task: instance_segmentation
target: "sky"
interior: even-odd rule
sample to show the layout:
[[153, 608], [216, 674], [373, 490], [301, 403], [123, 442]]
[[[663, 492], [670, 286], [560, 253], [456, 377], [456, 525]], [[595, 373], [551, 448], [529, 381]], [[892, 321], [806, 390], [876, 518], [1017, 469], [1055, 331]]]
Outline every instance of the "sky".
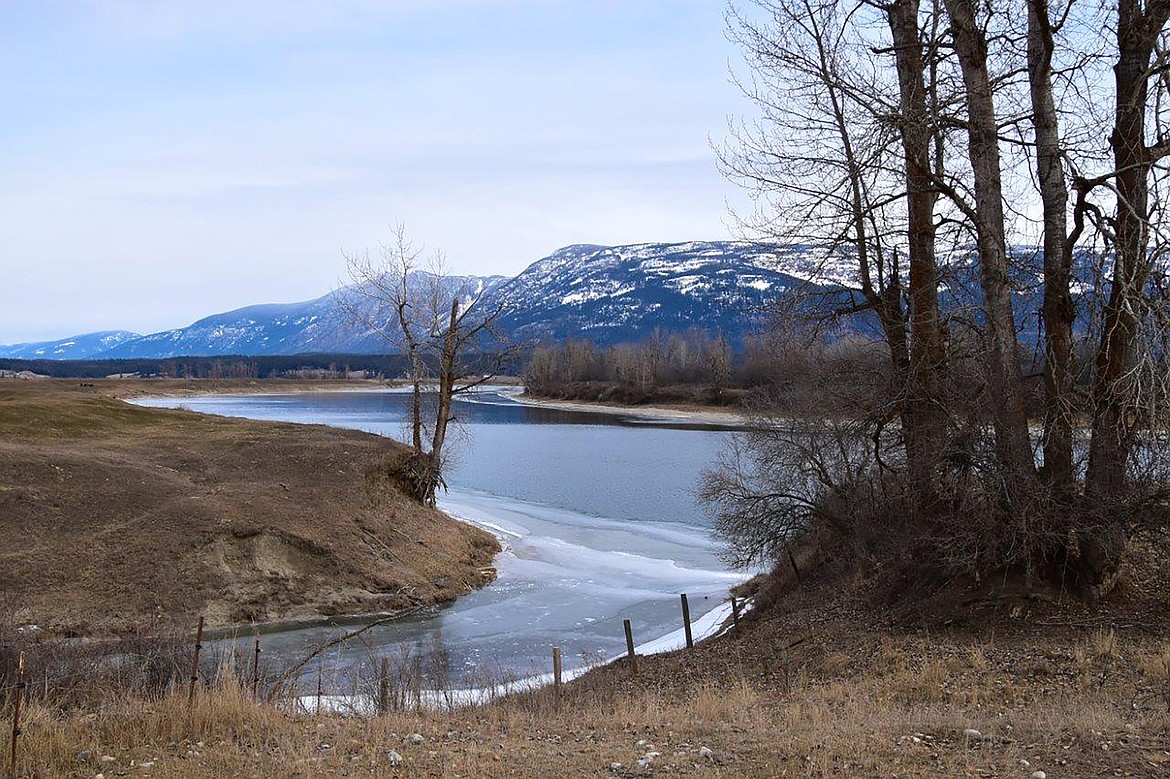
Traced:
[[747, 103], [729, 77], [739, 55], [726, 39], [722, 0], [248, 0], [0, 0], [0, 221], [0, 343], [43, 340], [110, 328], [149, 332], [184, 326], [200, 317], [250, 304], [314, 299], [345, 282], [344, 253], [374, 249], [400, 221], [416, 243], [444, 251], [452, 273], [512, 275], [563, 245], [723, 239], [735, 232], [727, 208], [744, 197], [718, 173], [711, 144], [724, 141], [728, 120], [746, 113]]

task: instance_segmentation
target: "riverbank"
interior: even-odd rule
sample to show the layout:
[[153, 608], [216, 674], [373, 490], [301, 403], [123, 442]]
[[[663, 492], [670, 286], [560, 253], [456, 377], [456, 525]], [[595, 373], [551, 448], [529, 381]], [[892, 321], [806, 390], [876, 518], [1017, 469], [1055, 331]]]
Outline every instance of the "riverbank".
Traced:
[[[400, 629], [377, 631], [368, 641], [380, 654], [392, 656], [441, 643], [452, 670], [447, 684], [478, 687], [486, 678], [522, 678], [545, 672], [550, 642], [563, 648], [566, 672], [624, 649], [621, 617], [631, 617], [640, 642], [678, 630], [679, 592], [688, 592], [694, 619], [726, 598], [726, 588], [742, 579], [720, 562], [704, 518], [690, 494], [701, 470], [722, 447], [721, 431], [633, 425], [605, 415], [540, 411], [509, 401], [510, 391], [492, 387], [460, 404], [464, 436], [447, 476], [449, 489], [438, 496], [441, 511], [495, 532], [506, 549], [494, 559], [500, 583]], [[147, 406], [161, 405], [226, 416], [314, 422], [400, 437], [410, 404], [407, 393], [375, 392], [358, 394], [324, 393], [307, 396], [223, 397], [143, 400]], [[325, 627], [294, 632], [266, 642], [265, 656], [274, 662], [297, 660], [306, 648], [333, 637]], [[358, 645], [328, 655], [326, 673], [368, 661], [368, 652]], [[344, 682], [332, 687], [338, 695], [350, 692]]]
[[351, 392], [374, 391], [403, 386], [399, 383], [378, 379], [332, 379], [328, 380], [302, 379], [155, 379], [128, 378], [124, 379], [101, 379], [70, 382], [63, 380], [52, 380], [58, 383], [85, 384], [111, 396], [125, 399], [143, 397], [197, 397], [212, 395], [294, 394], [321, 392]]
[[[42, 379], [37, 381], [62, 386], [82, 386], [94, 389], [110, 396], [124, 399], [146, 397], [199, 397], [209, 395], [297, 394], [327, 392], [362, 392], [408, 388], [407, 382], [382, 379], [309, 379], [287, 378], [243, 379], [184, 379], [154, 378], [132, 378], [71, 380], [61, 379]], [[504, 385], [519, 385], [519, 380], [512, 377], [501, 377], [493, 383]]]
[[0, 382], [0, 590], [7, 624], [36, 625], [42, 634], [59, 636], [125, 634], [167, 622], [187, 624], [204, 614], [210, 626], [388, 611], [447, 601], [491, 581], [497, 542], [490, 534], [410, 501], [384, 475], [384, 462], [401, 454], [402, 446], [378, 436], [317, 426], [260, 422], [133, 406], [112, 397], [122, 393], [176, 391], [181, 383]]
[[[847, 559], [799, 560], [801, 577], [781, 575], [757, 593], [758, 610], [722, 637], [671, 654], [639, 658], [636, 675], [624, 660], [573, 679], [560, 696], [545, 688], [477, 708], [443, 712], [396, 711], [370, 718], [307, 713], [296, 701], [313, 698], [313, 681], [270, 702], [257, 701], [236, 667], [224, 663], [220, 680], [198, 690], [189, 710], [186, 689], [191, 637], [182, 636], [162, 679], [148, 694], [100, 679], [82, 693], [49, 694], [58, 677], [42, 672], [41, 646], [30, 653], [34, 681], [22, 738], [22, 776], [269, 776], [622, 776], [1002, 776], [1009, 777], [1170, 776], [1170, 562], [1154, 551], [1128, 560], [1112, 601], [1090, 607], [1067, 594], [996, 580], [982, 588], [890, 593]], [[416, 680], [419, 655], [383, 654], [403, 676], [390, 692], [397, 697]], [[438, 652], [420, 659], [425, 678], [449, 676], [448, 654]], [[344, 687], [376, 701], [375, 675]], [[119, 666], [108, 654], [99, 668], [113, 674]], [[547, 613], [564, 613], [560, 600], [544, 602]], [[280, 668], [263, 669], [262, 691]]]
[[517, 402], [535, 406], [539, 406], [563, 410], [610, 414], [638, 420], [673, 423], [706, 424], [720, 426], [734, 427], [743, 424], [743, 416], [741, 412], [715, 406], [630, 406], [578, 400], [563, 400], [532, 396], [524, 393], [519, 393], [511, 397]]
[[[919, 777], [962, 776], [1170, 776], [1170, 650], [1167, 561], [1153, 555], [1126, 571], [1115, 601], [1092, 609], [1060, 592], [966, 593], [961, 603], [904, 595], [896, 606], [917, 611], [918, 620], [876, 600], [869, 581], [843, 564], [804, 565], [802, 581], [777, 580], [757, 598], [762, 608], [724, 636], [671, 654], [639, 658], [636, 676], [626, 661], [585, 673], [562, 691], [538, 690], [477, 708], [443, 712], [396, 711], [371, 718], [308, 713], [297, 707], [295, 693], [272, 702], [258, 701], [229, 664], [220, 681], [198, 690], [189, 710], [186, 689], [191, 637], [175, 640], [157, 683], [145, 693], [119, 682], [118, 657], [150, 658], [149, 653], [101, 654], [99, 663], [62, 666], [59, 673], [44, 673], [49, 643], [30, 646], [31, 687], [22, 727], [20, 776], [85, 777], [120, 775], [183, 778], [227, 776], [550, 776], [880, 776]], [[174, 469], [177, 455], [200, 461], [210, 452], [242, 447], [220, 470], [248, 469], [250, 460], [276, 468], [266, 450], [285, 444], [263, 432], [281, 428], [283, 437], [323, 430], [312, 426], [280, 426], [136, 408], [102, 397], [75, 398], [66, 396], [21, 403], [0, 395], [5, 446], [26, 437], [76, 453], [79, 440], [95, 443], [86, 468], [147, 453]], [[50, 458], [40, 494], [24, 496], [49, 508], [60, 484], [68, 498], [84, 468]], [[333, 445], [311, 458], [319, 471], [346, 468], [335, 443], [355, 452], [368, 437], [331, 430]], [[68, 553], [90, 590], [119, 585], [118, 571], [96, 579], [86, 572], [88, 549], [79, 544]], [[111, 490], [152, 477], [148, 468], [129, 471]], [[389, 658], [410, 678], [414, 658]], [[265, 667], [262, 691], [281, 669]], [[139, 588], [160, 587], [170, 570]], [[6, 477], [4, 501], [18, 483]], [[378, 691], [366, 676], [366, 696]], [[419, 553], [406, 543], [402, 556]], [[206, 475], [221, 485], [222, 472]]]

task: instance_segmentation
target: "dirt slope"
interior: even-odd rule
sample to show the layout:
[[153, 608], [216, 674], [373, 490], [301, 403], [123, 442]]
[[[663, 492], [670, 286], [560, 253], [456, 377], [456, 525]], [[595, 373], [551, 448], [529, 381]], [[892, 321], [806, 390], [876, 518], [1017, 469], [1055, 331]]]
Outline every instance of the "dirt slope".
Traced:
[[322, 427], [215, 418], [186, 412], [138, 408], [115, 399], [101, 383], [0, 381], [0, 597], [6, 617], [68, 634], [135, 630], [157, 618], [188, 620], [202, 612], [212, 625], [383, 610], [450, 599], [490, 580], [492, 557], [498, 547], [491, 536], [403, 498], [379, 472], [378, 466], [401, 451], [397, 445], [377, 436]]

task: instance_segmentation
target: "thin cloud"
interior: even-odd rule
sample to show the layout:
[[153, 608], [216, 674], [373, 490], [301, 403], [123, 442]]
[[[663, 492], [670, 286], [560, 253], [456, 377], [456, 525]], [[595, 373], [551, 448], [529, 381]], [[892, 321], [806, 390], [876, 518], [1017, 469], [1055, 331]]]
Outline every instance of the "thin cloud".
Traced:
[[724, 62], [735, 54], [724, 40], [720, 5], [707, 2], [451, 2], [246, 3], [13, 3], [0, 6], [0, 67], [20, 76], [0, 83], [0, 100], [23, 108], [0, 126], [0, 145], [7, 153], [0, 179], [0, 235], [6, 304], [0, 311], [0, 342], [58, 337], [99, 329], [157, 330], [180, 326], [209, 313], [249, 303], [305, 299], [328, 292], [342, 271], [341, 250], [375, 246], [390, 222], [403, 220], [420, 241], [445, 249], [457, 273], [513, 273], [564, 244], [726, 238], [725, 201], [738, 195], [716, 172], [706, 141], [744, 106], [726, 78]]

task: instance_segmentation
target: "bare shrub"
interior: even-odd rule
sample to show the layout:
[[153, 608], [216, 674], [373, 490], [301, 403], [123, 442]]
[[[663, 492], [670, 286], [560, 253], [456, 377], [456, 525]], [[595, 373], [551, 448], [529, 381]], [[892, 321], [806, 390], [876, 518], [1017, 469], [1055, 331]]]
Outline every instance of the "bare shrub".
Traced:
[[725, 557], [730, 564], [744, 568], [775, 563], [788, 555], [795, 544], [811, 536], [830, 537], [856, 553], [869, 554], [883, 538], [891, 538], [889, 525], [897, 523], [906, 497], [896, 479], [881, 479], [882, 470], [893, 465], [880, 459], [879, 448], [866, 445], [875, 436], [880, 440], [882, 433], [861, 420], [825, 418], [787, 418], [756, 413], [749, 431], [734, 435], [715, 465], [704, 473], [699, 497], [713, 516], [715, 534], [726, 542]]
[[10, 688], [16, 682], [18, 661], [21, 653], [25, 656], [26, 695], [29, 699], [63, 708], [87, 707], [100, 702], [116, 692], [150, 700], [161, 698], [189, 675], [191, 644], [189, 638], [177, 629], [107, 640], [41, 639], [39, 631], [8, 626], [0, 627], [0, 689]]

